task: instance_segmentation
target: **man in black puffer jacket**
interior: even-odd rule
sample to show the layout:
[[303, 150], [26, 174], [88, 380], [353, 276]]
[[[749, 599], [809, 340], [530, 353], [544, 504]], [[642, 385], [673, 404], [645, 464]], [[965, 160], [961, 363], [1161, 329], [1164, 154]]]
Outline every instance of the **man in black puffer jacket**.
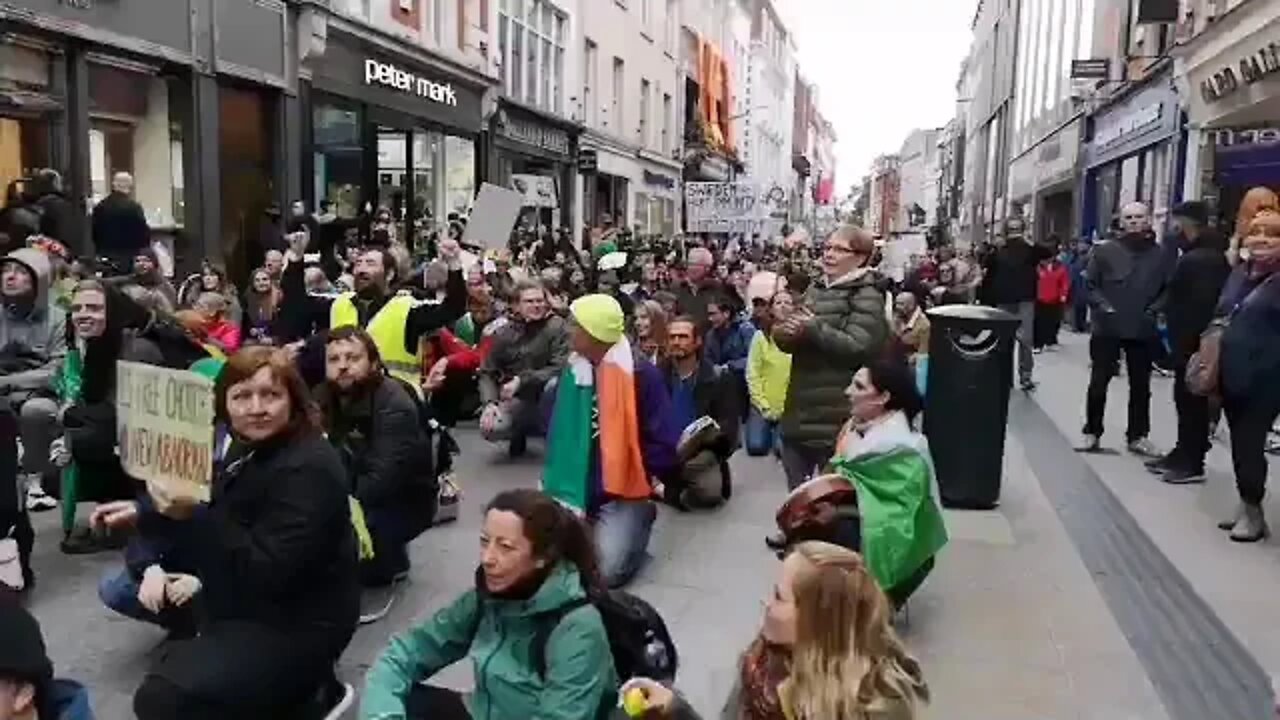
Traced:
[[1001, 245], [984, 257], [983, 276], [980, 293], [982, 302], [1015, 315], [1020, 320], [1017, 334], [1018, 356], [1017, 361], [1020, 387], [1026, 392], [1034, 389], [1034, 361], [1032, 337], [1039, 262], [1053, 254], [1043, 246], [1030, 243], [1025, 236], [1025, 222], [1017, 217], [1006, 220]]
[[846, 225], [834, 232], [824, 243], [822, 258], [823, 279], [810, 287], [794, 313], [774, 327], [773, 336], [781, 350], [792, 354], [791, 380], [781, 421], [783, 463], [789, 488], [795, 489], [831, 458], [837, 433], [851, 412], [843, 392], [858, 369], [886, 350], [889, 334], [884, 292], [877, 287], [878, 275], [868, 266], [875, 249], [873, 237], [859, 226]]

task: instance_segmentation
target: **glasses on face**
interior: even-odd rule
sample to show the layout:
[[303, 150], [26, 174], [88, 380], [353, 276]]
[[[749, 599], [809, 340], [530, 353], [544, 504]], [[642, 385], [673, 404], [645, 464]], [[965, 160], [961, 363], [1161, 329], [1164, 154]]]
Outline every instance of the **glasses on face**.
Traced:
[[841, 255], [853, 254], [854, 250], [847, 246], [830, 243], [826, 243], [823, 247], [823, 251]]

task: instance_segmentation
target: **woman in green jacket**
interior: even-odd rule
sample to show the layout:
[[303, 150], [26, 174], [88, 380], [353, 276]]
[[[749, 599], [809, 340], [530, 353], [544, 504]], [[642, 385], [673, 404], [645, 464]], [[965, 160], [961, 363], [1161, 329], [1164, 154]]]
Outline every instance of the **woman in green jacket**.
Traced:
[[[617, 678], [607, 635], [600, 614], [587, 600], [601, 588], [593, 546], [584, 526], [572, 513], [541, 492], [522, 488], [499, 494], [487, 507], [481, 538], [481, 560], [475, 586], [423, 624], [394, 638], [367, 675], [360, 716], [364, 720], [394, 720], [429, 717], [433, 720], [593, 720], [608, 717], [616, 701]], [[419, 682], [465, 657], [471, 657], [476, 689], [468, 696]]]

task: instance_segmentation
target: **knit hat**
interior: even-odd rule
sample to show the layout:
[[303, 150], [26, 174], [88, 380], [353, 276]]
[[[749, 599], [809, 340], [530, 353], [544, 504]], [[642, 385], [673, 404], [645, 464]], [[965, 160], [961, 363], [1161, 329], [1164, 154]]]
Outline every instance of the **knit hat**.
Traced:
[[0, 644], [0, 677], [9, 677], [37, 683], [47, 681], [52, 677], [53, 671], [38, 622], [27, 610], [11, 599], [0, 597], [0, 638], [4, 639]]
[[613, 297], [603, 294], [591, 294], [579, 298], [570, 304], [570, 312], [576, 323], [595, 339], [600, 342], [610, 344], [617, 343], [624, 335], [624, 314], [620, 305]]

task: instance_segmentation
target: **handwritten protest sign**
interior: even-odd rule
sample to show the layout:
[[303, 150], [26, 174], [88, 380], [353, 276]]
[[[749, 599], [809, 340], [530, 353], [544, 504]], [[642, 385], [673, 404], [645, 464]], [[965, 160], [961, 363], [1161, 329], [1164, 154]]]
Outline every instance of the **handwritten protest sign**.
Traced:
[[478, 194], [462, 239], [462, 244], [472, 247], [482, 247], [488, 249], [499, 249], [506, 248], [524, 202], [524, 197], [520, 192], [488, 183], [483, 183]]
[[117, 361], [117, 436], [123, 469], [132, 477], [161, 486], [175, 494], [194, 496], [208, 503], [213, 471], [214, 433], [213, 427], [214, 407], [213, 381], [199, 374], [125, 361]]
[[685, 184], [686, 216], [687, 232], [731, 233], [751, 233], [760, 232], [770, 225], [780, 225], [785, 221], [787, 206], [787, 192], [782, 187], [765, 185], [749, 181], [737, 182], [690, 182]]

